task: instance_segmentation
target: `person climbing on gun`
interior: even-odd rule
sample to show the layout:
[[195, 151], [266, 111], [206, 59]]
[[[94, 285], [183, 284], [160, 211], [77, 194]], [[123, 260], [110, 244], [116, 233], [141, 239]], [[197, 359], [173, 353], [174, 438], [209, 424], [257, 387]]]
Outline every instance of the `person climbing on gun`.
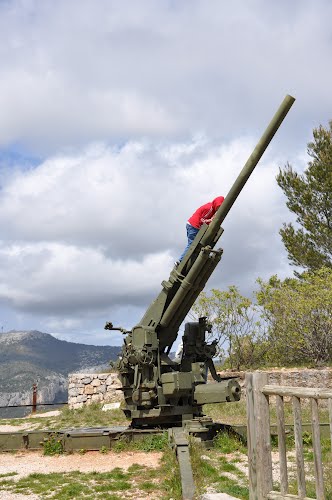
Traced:
[[199, 230], [204, 223], [210, 224], [214, 217], [218, 209], [224, 201], [224, 196], [217, 196], [214, 200], [203, 205], [196, 210], [188, 220], [186, 226], [187, 238], [188, 240], [187, 245], [181, 256], [176, 264], [182, 260], [188, 249], [194, 240]]

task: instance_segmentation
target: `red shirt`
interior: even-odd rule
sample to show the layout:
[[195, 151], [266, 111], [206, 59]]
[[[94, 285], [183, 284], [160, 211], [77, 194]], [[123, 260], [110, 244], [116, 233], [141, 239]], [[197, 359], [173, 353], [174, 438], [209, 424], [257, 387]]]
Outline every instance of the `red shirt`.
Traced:
[[188, 223], [194, 227], [198, 229], [205, 223], [210, 224], [210, 219], [213, 217], [224, 200], [224, 197], [220, 196], [215, 198], [212, 202], [209, 202], [198, 208], [190, 218], [189, 217]]

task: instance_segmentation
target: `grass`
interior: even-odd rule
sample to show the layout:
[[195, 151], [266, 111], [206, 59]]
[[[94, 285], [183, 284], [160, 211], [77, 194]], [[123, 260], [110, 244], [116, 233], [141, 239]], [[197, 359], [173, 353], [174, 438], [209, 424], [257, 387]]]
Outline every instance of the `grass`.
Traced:
[[[302, 423], [311, 423], [311, 411], [310, 406], [307, 399], [301, 399], [301, 407]], [[293, 417], [293, 411], [291, 401], [288, 399], [284, 398], [284, 407], [285, 423], [293, 425], [294, 422]], [[328, 409], [321, 406], [319, 408], [319, 422], [329, 422], [329, 416]], [[277, 421], [275, 404], [272, 403], [270, 406], [270, 420], [271, 424], [276, 424]]]
[[[236, 468], [236, 453], [241, 461], [240, 453], [245, 461], [247, 452], [241, 441], [231, 439], [224, 433], [220, 433], [215, 440], [215, 448], [218, 447], [222, 453], [219, 459], [222, 465], [216, 463], [215, 449], [208, 454], [210, 460], [202, 464], [202, 458], [195, 461], [198, 473], [197, 482], [204, 484], [212, 483], [215, 491], [221, 491], [239, 498], [247, 499], [246, 483], [240, 470], [233, 470], [233, 464]], [[246, 425], [246, 407], [245, 400], [234, 403], [226, 404], [206, 405], [204, 409], [206, 414], [212, 417], [214, 421], [232, 425]], [[312, 437], [310, 431], [303, 431], [304, 456], [306, 469], [306, 478], [307, 496], [315, 499], [314, 458], [312, 446]], [[332, 500], [332, 458], [330, 441], [323, 436], [321, 440], [325, 493], [326, 498]], [[297, 494], [297, 486], [294, 479], [295, 464], [295, 457], [291, 455], [287, 458], [290, 472], [290, 493]], [[293, 418], [292, 403], [285, 398], [284, 411], [286, 424], [294, 425]], [[310, 406], [304, 402], [301, 408], [302, 420], [303, 424], [311, 422], [311, 413]], [[287, 452], [294, 453], [295, 445], [294, 434], [290, 433], [286, 438]], [[319, 406], [319, 422], [329, 422], [328, 409]], [[271, 424], [276, 424], [277, 419], [275, 406], [272, 402], [270, 409], [270, 418]], [[273, 452], [277, 450], [278, 441], [277, 436], [272, 436], [272, 446]], [[236, 476], [240, 489], [238, 492], [232, 481], [232, 476]], [[199, 456], [204, 456], [204, 452], [199, 452]], [[209, 481], [205, 481], [205, 477], [209, 477]]]
[[43, 442], [42, 442], [44, 453], [44, 455], [58, 455], [64, 453], [63, 444], [60, 437], [55, 434], [51, 434], [48, 438], [47, 440], [45, 437]]
[[222, 455], [227, 455], [239, 452], [238, 453], [246, 455], [247, 454], [247, 450], [244, 444], [238, 436], [225, 431], [223, 432], [218, 432], [214, 440], [214, 448], [218, 450], [224, 454]]
[[[121, 468], [116, 468], [109, 472], [101, 473], [96, 472], [86, 473], [77, 472], [43, 474], [35, 473], [23, 478], [16, 480], [12, 477], [17, 473], [10, 473], [0, 476], [0, 491], [6, 491], [14, 493], [37, 494], [40, 498], [68, 500], [73, 498], [118, 500], [127, 498], [148, 497], [153, 494], [157, 498], [165, 500], [181, 500], [181, 483], [177, 461], [174, 453], [169, 446], [167, 432], [154, 435], [146, 435], [137, 440], [131, 441], [124, 439], [118, 441], [118, 452], [131, 451], [142, 451], [147, 452], [162, 451], [161, 465], [157, 468], [151, 468], [135, 464], [125, 470]], [[47, 440], [48, 454], [55, 454], [61, 452], [58, 448], [59, 443], [56, 433]]]
[[[240, 438], [226, 432], [219, 432], [215, 439], [213, 449], [207, 451], [195, 442], [191, 443], [191, 453], [193, 470], [196, 484], [200, 494], [204, 493], [208, 487], [216, 492], [223, 492], [240, 499], [246, 500], [249, 498], [248, 479], [246, 473], [242, 470], [241, 463], [247, 464], [247, 450]], [[311, 434], [306, 431], [303, 436], [303, 442], [306, 473], [307, 498], [316, 498], [315, 486], [314, 459]], [[322, 459], [324, 475], [325, 499], [332, 499], [332, 457], [330, 440], [322, 438], [321, 441]], [[296, 470], [295, 462], [289, 457], [288, 461], [289, 479], [289, 493], [297, 495]], [[287, 453], [294, 453], [294, 439], [291, 434], [287, 440]], [[273, 451], [277, 449], [277, 439], [273, 438]], [[280, 484], [275, 484], [275, 489], [279, 490]]]
[[[204, 406], [204, 413], [212, 418], [216, 422], [220, 422], [231, 425], [246, 425], [247, 421], [246, 402], [243, 397], [240, 401], [232, 403], [209, 404]], [[293, 414], [291, 402], [285, 398], [284, 406], [285, 420], [285, 424], [293, 424]], [[302, 414], [302, 423], [311, 422], [311, 412], [309, 404], [302, 404], [301, 412]], [[320, 422], [329, 422], [329, 416], [327, 408], [319, 407], [319, 416]], [[270, 418], [271, 424], [276, 424], [277, 421], [275, 405], [272, 403], [270, 406]]]
[[[118, 470], [114, 469], [111, 473], [82, 473], [78, 472], [41, 474], [31, 474], [28, 476], [12, 482], [6, 481], [6, 485], [0, 482], [0, 489], [14, 493], [36, 494], [43, 498], [61, 499], [64, 500], [75, 498], [82, 496], [87, 499], [102, 498], [109, 498], [103, 494], [112, 492], [112, 499], [123, 498], [122, 492], [131, 488], [131, 483], [134, 478], [130, 473], [122, 473], [121, 478], [118, 477]], [[118, 495], [113, 494], [115, 491]]]
[[151, 435], [146, 435], [135, 440], [131, 440], [125, 436], [122, 437], [116, 441], [112, 447], [112, 450], [116, 452], [131, 451], [143, 451], [147, 452], [156, 451], [164, 451], [168, 446], [168, 435], [165, 431], [163, 433]]
[[91, 404], [78, 409], [73, 410], [66, 407], [62, 409], [61, 413], [54, 423], [58, 426], [57, 429], [63, 428], [94, 427], [108, 427], [114, 425], [128, 425], [129, 423], [121, 409], [118, 409], [103, 411], [100, 404]]
[[68, 500], [81, 497], [87, 499], [118, 500], [128, 498], [147, 497], [152, 493], [158, 498], [165, 500], [181, 500], [181, 486], [176, 458], [171, 449], [167, 447], [164, 452], [160, 467], [155, 469], [135, 464], [126, 470], [116, 468], [109, 472], [101, 473], [97, 472], [83, 473], [77, 471], [66, 473], [53, 473], [45, 474], [35, 473], [17, 480], [7, 478], [0, 478], [0, 491], [5, 491], [13, 493], [21, 493], [26, 495], [37, 494], [39, 498]]
[[[70, 473], [62, 475], [64, 482], [58, 475], [30, 476], [31, 486], [29, 491], [28, 483], [23, 480], [16, 481], [8, 475], [0, 476], [0, 489], [8, 488], [8, 491], [28, 491], [39, 494], [43, 498], [76, 498], [80, 496], [84, 498], [99, 498], [115, 500], [122, 498], [148, 497], [153, 494], [165, 500], [172, 498], [176, 500], [181, 499], [181, 484], [178, 466], [174, 454], [167, 445], [167, 435], [163, 433], [156, 435], [148, 435], [136, 441], [130, 441], [125, 438], [116, 441], [112, 450], [120, 453], [124, 451], [163, 451], [162, 466], [158, 469], [143, 468], [137, 464], [126, 471], [118, 470], [112, 476]], [[195, 443], [191, 444], [192, 465], [199, 493], [204, 493], [208, 487], [212, 487], [214, 491], [227, 493], [240, 499], [248, 500], [248, 481], [241, 467], [242, 463], [247, 461], [247, 450], [239, 438], [221, 431], [215, 439], [213, 449], [208, 452]], [[129, 424], [121, 410], [102, 411], [100, 405], [95, 404], [74, 410], [64, 407], [59, 416], [33, 419], [29, 421], [35, 425], [34, 429], [49, 428], [55, 431], [66, 428], [93, 427], [108, 427], [112, 425]], [[245, 400], [236, 403], [205, 405], [204, 410], [214, 421], [232, 425], [246, 425], [246, 409]], [[307, 496], [314, 496], [314, 467], [311, 434], [304, 431], [303, 436], [305, 460], [307, 471]], [[332, 459], [329, 442], [322, 441], [322, 449], [326, 498], [332, 498]], [[293, 424], [292, 404], [285, 402], [285, 423]], [[302, 423], [311, 421], [310, 407], [302, 406]], [[287, 438], [287, 450], [294, 451], [294, 437], [291, 433]], [[328, 411], [320, 407], [320, 422], [328, 422]], [[270, 415], [272, 425], [276, 421], [276, 411], [272, 403]], [[17, 425], [29, 419], [5, 420], [12, 425]], [[290, 477], [290, 493], [296, 493], [296, 485]], [[295, 467], [295, 460], [289, 456], [289, 468]], [[272, 437], [273, 450], [277, 449], [277, 437]], [[56, 440], [52, 444], [51, 449], [57, 446]], [[101, 454], [109, 451], [101, 448]]]
[[[118, 468], [106, 473], [91, 472], [85, 474], [78, 472], [55, 474], [32, 474], [26, 478], [15, 480], [12, 473], [0, 476], [0, 490], [16, 493], [38, 494], [40, 498], [64, 500], [81, 497], [85, 499], [109, 499], [113, 500], [142, 497], [147, 499], [151, 496], [165, 500], [181, 500], [181, 483], [177, 461], [174, 453], [168, 445], [167, 433], [162, 433], [157, 435], [147, 435], [137, 441], [119, 440], [119, 451], [162, 451], [163, 454], [160, 467], [154, 469], [135, 464], [125, 470]], [[219, 432], [215, 438], [213, 448], [207, 451], [202, 445], [192, 440], [190, 446], [192, 466], [198, 495], [208, 491], [222, 492], [243, 500], [249, 500], [248, 480], [244, 467], [247, 463], [247, 450], [241, 439], [231, 433]], [[315, 498], [314, 466], [311, 434], [307, 432], [303, 435], [307, 485], [307, 497]], [[322, 439], [322, 458], [324, 466], [324, 474], [326, 498], [332, 500], [332, 457], [329, 439]], [[290, 493], [296, 494], [296, 484], [294, 478], [294, 461], [289, 460]], [[290, 435], [287, 441], [287, 452], [294, 452], [294, 439]], [[274, 438], [273, 443], [275, 451], [278, 439]]]
[[240, 400], [239, 402], [230, 403], [226, 403], [210, 404], [204, 405], [204, 413], [212, 418], [216, 422], [221, 422], [225, 424], [234, 425], [246, 425], [246, 405], [244, 400]]
[[[309, 498], [316, 498], [315, 483], [315, 477], [314, 454], [312, 448], [311, 436], [309, 433], [305, 433], [303, 441], [303, 450], [305, 466], [306, 488], [306, 496]], [[324, 479], [325, 497], [327, 500], [332, 498], [332, 457], [330, 439], [321, 439], [321, 446], [323, 470]], [[294, 457], [287, 457], [288, 464], [289, 486], [289, 493], [293, 494], [297, 494], [297, 483], [295, 479], [296, 473], [296, 467], [294, 461], [295, 461]], [[292, 452], [294, 449], [294, 441], [289, 441], [287, 447], [287, 452]], [[276, 484], [274, 489], [279, 490], [280, 485]]]
[[200, 443], [194, 442], [191, 443], [191, 458], [195, 482], [197, 486], [199, 494], [203, 494], [208, 488], [216, 492], [222, 492], [243, 500], [249, 500], [249, 495], [248, 480], [246, 474], [241, 470], [239, 464], [247, 457], [242, 453], [246, 451], [242, 444], [237, 437], [226, 433], [219, 433], [214, 442], [214, 447], [207, 453]]
[[27, 418], [4, 419], [0, 420], [1, 425], [9, 425], [18, 426], [24, 424], [29, 424], [29, 429], [32, 430], [51, 429], [55, 431], [68, 428], [95, 427], [109, 427], [113, 425], [128, 425], [129, 423], [121, 409], [102, 411], [102, 405], [96, 403], [77, 409], [69, 409], [66, 405], [60, 409], [60, 414], [56, 416]]

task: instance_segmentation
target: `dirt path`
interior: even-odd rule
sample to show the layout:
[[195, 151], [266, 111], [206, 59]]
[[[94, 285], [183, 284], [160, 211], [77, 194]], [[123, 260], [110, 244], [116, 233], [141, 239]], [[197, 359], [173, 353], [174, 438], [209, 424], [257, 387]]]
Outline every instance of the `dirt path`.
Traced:
[[[158, 452], [124, 452], [118, 453], [110, 452], [105, 454], [95, 451], [86, 452], [83, 456], [77, 453], [67, 455], [51, 456], [44, 456], [42, 451], [21, 451], [14, 454], [10, 453], [0, 453], [0, 475], [16, 471], [17, 475], [8, 477], [11, 479], [16, 480], [32, 473], [71, 472], [71, 471], [90, 472], [94, 471], [101, 472], [107, 472], [112, 470], [117, 467], [126, 470], [132, 465], [136, 463], [151, 468], [155, 468], [159, 466], [162, 453]], [[33, 494], [27, 495], [8, 492], [10, 491], [0, 491], [0, 500], [39, 500], [41, 496]]]
[[60, 410], [48, 411], [50, 412], [32, 414], [28, 416], [23, 419], [11, 419], [16, 420], [21, 423], [17, 425], [4, 424], [0, 424], [0, 432], [18, 432], [22, 430], [34, 429], [36, 425], [35, 419], [44, 418], [55, 417], [61, 414]]
[[33, 494], [29, 495], [19, 494], [12, 493], [5, 491], [0, 491], [0, 500], [28, 500], [26, 499], [33, 500], [40, 500], [40, 497]]
[[6, 433], [7, 432], [19, 432], [22, 430], [28, 430], [31, 426], [31, 424], [29, 423], [23, 423], [25, 424], [17, 425], [11, 425], [7, 424], [3, 425], [0, 425], [0, 432]]
[[132, 465], [136, 463], [144, 466], [154, 468], [159, 466], [162, 453], [158, 452], [124, 452], [118, 453], [110, 452], [106, 454], [102, 454], [97, 451], [89, 451], [82, 455], [76, 453], [67, 455], [49, 456], [44, 456], [41, 451], [10, 453], [0, 453], [0, 474], [6, 474], [12, 472], [19, 473], [12, 478], [19, 478], [34, 473], [67, 472], [73, 471], [88, 472], [94, 471], [101, 472], [107, 472], [117, 467], [127, 470]]

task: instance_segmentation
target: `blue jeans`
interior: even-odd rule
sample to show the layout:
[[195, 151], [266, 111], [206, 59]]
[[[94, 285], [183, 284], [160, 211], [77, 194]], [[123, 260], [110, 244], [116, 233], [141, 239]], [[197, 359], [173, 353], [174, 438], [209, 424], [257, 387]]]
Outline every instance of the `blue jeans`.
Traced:
[[179, 257], [179, 261], [181, 261], [185, 255], [188, 249], [194, 240], [196, 236], [199, 231], [199, 229], [192, 226], [191, 224], [187, 223], [186, 226], [187, 235], [188, 241], [187, 245], [180, 258]]

